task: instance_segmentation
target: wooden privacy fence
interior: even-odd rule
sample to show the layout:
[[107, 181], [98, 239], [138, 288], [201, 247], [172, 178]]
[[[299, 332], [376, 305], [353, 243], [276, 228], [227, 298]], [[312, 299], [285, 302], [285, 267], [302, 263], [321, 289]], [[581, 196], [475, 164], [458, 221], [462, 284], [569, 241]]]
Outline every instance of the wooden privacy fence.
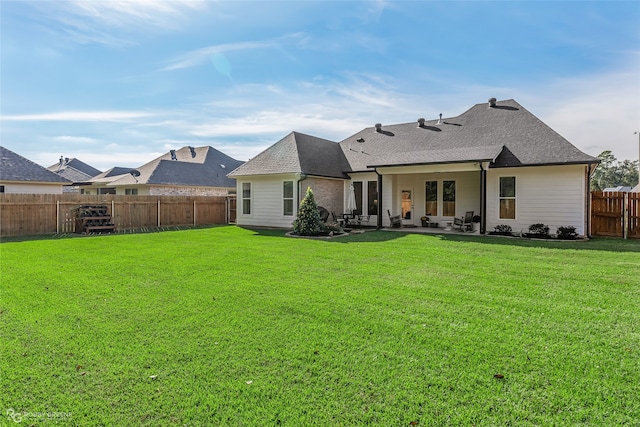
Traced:
[[640, 238], [640, 193], [608, 192], [595, 191], [591, 193], [591, 234], [597, 236], [608, 236], [628, 238]]
[[[0, 236], [11, 236], [65, 233], [74, 233], [76, 225], [75, 209], [82, 205], [105, 205], [117, 231], [121, 231], [152, 227], [224, 224], [235, 221], [235, 197], [215, 196], [136, 196], [60, 194], [0, 194]], [[233, 200], [233, 213], [231, 209], [231, 200]]]

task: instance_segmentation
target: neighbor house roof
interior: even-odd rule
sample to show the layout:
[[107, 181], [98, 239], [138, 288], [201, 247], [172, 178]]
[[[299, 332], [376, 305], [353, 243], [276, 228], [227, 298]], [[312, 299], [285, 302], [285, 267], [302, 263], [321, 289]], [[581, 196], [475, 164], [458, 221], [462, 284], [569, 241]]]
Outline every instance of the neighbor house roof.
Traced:
[[196, 147], [187, 146], [177, 150], [171, 150], [167, 153], [136, 169], [139, 174], [135, 176], [128, 171], [122, 176], [109, 184], [114, 186], [143, 184], [152, 185], [204, 186], [211, 187], [235, 187], [235, 181], [227, 177], [228, 173], [241, 165], [242, 161], [236, 160], [210, 146]]
[[23, 157], [12, 151], [0, 146], [0, 181], [30, 182], [47, 183], [70, 184], [70, 181]]
[[125, 175], [130, 173], [131, 168], [121, 167], [114, 167], [110, 169], [95, 176], [86, 182], [93, 183], [110, 183], [116, 180]]
[[101, 171], [75, 158], [65, 158], [61, 157], [59, 162], [48, 167], [47, 169], [73, 182], [84, 182], [95, 176], [101, 174]]
[[339, 145], [335, 142], [294, 131], [229, 174], [230, 177], [271, 174], [285, 174], [296, 173], [316, 176], [342, 178], [347, 178], [346, 172], [351, 169]]
[[340, 144], [353, 171], [369, 170], [376, 166], [387, 166], [477, 161], [492, 161], [491, 167], [597, 163], [598, 159], [582, 152], [513, 99], [498, 102], [478, 104], [456, 117], [409, 123], [366, 128], [344, 140]]

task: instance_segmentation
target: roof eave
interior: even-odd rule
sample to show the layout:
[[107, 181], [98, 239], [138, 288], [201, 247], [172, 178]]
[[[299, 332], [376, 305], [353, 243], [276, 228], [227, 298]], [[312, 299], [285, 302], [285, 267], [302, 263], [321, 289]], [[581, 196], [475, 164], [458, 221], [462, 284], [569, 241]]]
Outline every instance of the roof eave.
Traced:
[[596, 160], [586, 161], [575, 161], [561, 162], [539, 163], [532, 163], [513, 165], [501, 165], [491, 164], [489, 168], [502, 168], [525, 167], [530, 167], [553, 166], [579, 165], [586, 165], [599, 164], [601, 161], [597, 159]]
[[449, 161], [433, 162], [426, 162], [404, 163], [385, 164], [373, 165], [367, 165], [368, 168], [373, 168], [373, 170], [384, 167], [395, 167], [418, 166], [434, 165], [447, 164], [463, 164], [483, 162], [489, 162], [493, 160], [491, 157], [486, 159], [462, 160]]

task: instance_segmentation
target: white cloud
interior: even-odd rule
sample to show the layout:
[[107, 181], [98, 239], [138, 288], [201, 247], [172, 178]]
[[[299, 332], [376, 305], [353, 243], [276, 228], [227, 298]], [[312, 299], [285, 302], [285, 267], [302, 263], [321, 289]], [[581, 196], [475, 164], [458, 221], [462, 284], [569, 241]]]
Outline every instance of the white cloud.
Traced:
[[632, 133], [640, 129], [640, 82], [638, 78], [640, 66], [599, 75], [585, 76], [572, 79], [563, 79], [553, 82], [538, 91], [525, 94], [527, 104], [521, 103], [551, 127], [580, 149], [591, 155], [596, 156], [606, 150], [611, 150], [619, 160], [627, 159], [634, 160], [638, 158], [638, 136]]
[[118, 0], [100, 1], [75, 0], [71, 1], [33, 2], [34, 7], [41, 11], [46, 21], [56, 21], [63, 26], [58, 30], [77, 43], [84, 44], [92, 43], [118, 47], [131, 44], [130, 35], [137, 32], [150, 31], [173, 31], [178, 30], [188, 22], [188, 18], [195, 12], [200, 13], [208, 7], [208, 2], [203, 0], [162, 1], [156, 0], [138, 0], [122, 1]]
[[59, 112], [32, 114], [0, 116], [0, 120], [7, 121], [98, 121], [121, 122], [126, 122], [145, 117], [153, 116], [154, 114], [148, 112], [132, 111], [68, 111], [64, 112]]
[[276, 38], [259, 41], [249, 41], [215, 45], [190, 51], [180, 56], [169, 61], [168, 65], [159, 71], [168, 71], [192, 67], [199, 65], [208, 61], [216, 54], [223, 54], [227, 52], [245, 50], [264, 49], [268, 48], [281, 50], [286, 56], [291, 57], [282, 50], [282, 44], [292, 41], [300, 40], [304, 38], [304, 33], [295, 33]]
[[67, 143], [90, 144], [94, 144], [99, 142], [97, 139], [88, 137], [74, 136], [70, 136], [65, 135], [59, 136], [53, 138], [56, 142]]

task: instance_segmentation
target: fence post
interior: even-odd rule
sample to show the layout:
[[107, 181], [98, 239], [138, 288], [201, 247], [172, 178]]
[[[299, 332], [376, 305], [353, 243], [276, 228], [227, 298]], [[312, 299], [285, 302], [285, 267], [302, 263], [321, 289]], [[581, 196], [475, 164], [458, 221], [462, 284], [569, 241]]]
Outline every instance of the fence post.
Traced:
[[193, 204], [193, 225], [195, 226], [197, 225], [196, 216], [196, 201], [194, 197]]
[[58, 200], [56, 200], [56, 234], [59, 234], [60, 232], [60, 201]]
[[623, 237], [624, 239], [628, 239], [628, 235], [629, 223], [628, 219], [629, 215], [629, 202], [628, 204], [629, 198], [629, 194], [628, 193], [624, 193], [623, 198]]
[[160, 217], [160, 199], [158, 199], [157, 202], [157, 226], [160, 227], [161, 220]]

